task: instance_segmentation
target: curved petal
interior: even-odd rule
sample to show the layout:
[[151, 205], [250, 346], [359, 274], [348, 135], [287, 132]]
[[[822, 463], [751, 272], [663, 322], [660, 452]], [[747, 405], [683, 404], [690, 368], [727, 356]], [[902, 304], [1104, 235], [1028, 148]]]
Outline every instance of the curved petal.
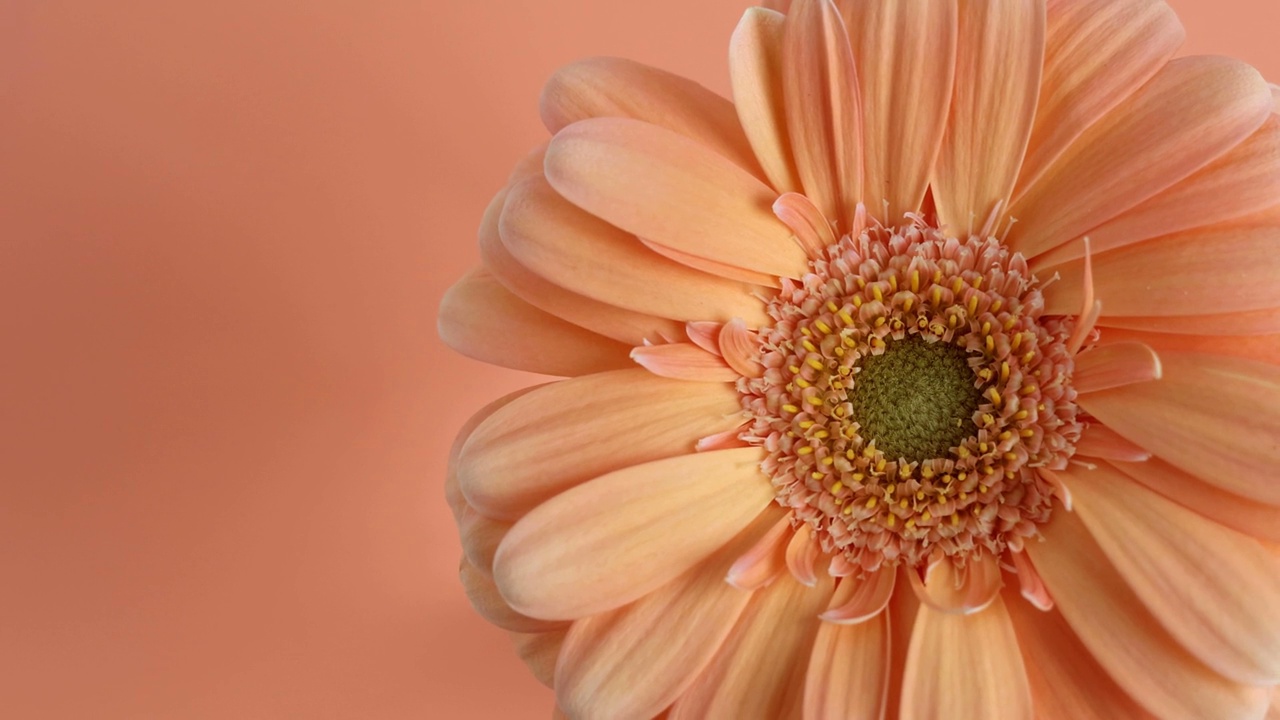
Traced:
[[880, 613], [870, 621], [854, 625], [821, 624], [815, 639], [806, 677], [803, 715], [806, 720], [878, 719], [884, 717], [889, 678], [890, 646], [889, 613]]
[[1280, 306], [1254, 311], [1202, 315], [1130, 317], [1110, 316], [1099, 317], [1098, 326], [1156, 332], [1211, 336], [1240, 336], [1263, 335], [1280, 333]]
[[1151, 452], [1127, 440], [1106, 426], [1098, 423], [1092, 423], [1085, 428], [1076, 447], [1077, 455], [1101, 459], [1129, 462], [1144, 462], [1152, 458]]
[[748, 607], [720, 651], [694, 683], [671, 709], [671, 720], [703, 720], [707, 718], [776, 718], [780, 720], [799, 720], [803, 699], [803, 689], [808, 660], [819, 625], [816, 616], [831, 596], [832, 580], [824, 575], [815, 588], [805, 587], [785, 574], [775, 582], [755, 593]]
[[860, 92], [849, 37], [842, 18], [830, 0], [796, 0], [786, 18], [783, 43], [782, 70], [787, 126], [800, 178], [805, 191], [826, 217], [834, 221], [843, 232], [850, 229], [853, 210], [863, 195], [863, 146]]
[[1160, 352], [1167, 351], [1188, 352], [1239, 357], [1276, 364], [1280, 362], [1280, 334], [1232, 336], [1197, 335], [1147, 332], [1122, 329], [1108, 329], [1102, 336], [1101, 343], [1122, 342], [1139, 342], [1149, 346]]
[[807, 257], [792, 239], [789, 229], [774, 217], [771, 207], [777, 195], [770, 187], [702, 144], [655, 125], [629, 119], [599, 118], [581, 121], [561, 131], [552, 141], [546, 160], [547, 179], [560, 194], [574, 204], [620, 228], [673, 249], [722, 263], [781, 277], [798, 277], [808, 269]]
[[584, 329], [536, 308], [513, 295], [487, 271], [477, 270], [468, 274], [446, 292], [440, 303], [437, 332], [445, 344], [462, 354], [480, 361], [509, 368], [550, 375], [573, 376], [626, 367], [630, 364], [628, 346]]
[[524, 633], [538, 633], [558, 630], [567, 627], [566, 623], [531, 618], [516, 611], [504, 600], [490, 576], [472, 564], [464, 557], [460, 563], [459, 574], [465, 592], [474, 609], [489, 622], [499, 627], [510, 631]]
[[1090, 393], [1159, 379], [1161, 375], [1160, 357], [1149, 346], [1136, 342], [1125, 342], [1101, 345], [1081, 353], [1076, 357], [1072, 383], [1079, 394]]
[[820, 619], [829, 624], [848, 625], [861, 624], [881, 614], [888, 607], [896, 585], [897, 569], [887, 566], [860, 579], [848, 577], [842, 579], [832, 599], [831, 606], [820, 615]]
[[650, 593], [695, 566], [745, 528], [773, 499], [772, 485], [760, 470], [762, 451], [757, 448], [742, 448], [682, 456], [626, 468], [574, 487], [537, 507], [514, 525], [500, 546], [495, 559], [494, 578], [503, 596], [513, 608], [529, 616], [550, 619], [574, 619], [616, 608]]
[[761, 175], [756, 159], [739, 123], [733, 103], [693, 81], [659, 69], [621, 58], [598, 57], [578, 61], [558, 70], [544, 88], [541, 99], [541, 115], [546, 128], [554, 135], [574, 123], [585, 119], [608, 117], [631, 118], [672, 130], [711, 148], [750, 172]]
[[631, 353], [632, 359], [655, 375], [675, 379], [706, 382], [733, 382], [739, 378], [738, 373], [726, 364], [722, 358], [706, 351], [692, 343], [673, 343], [668, 344], [634, 348]]
[[1162, 354], [1164, 377], [1158, 382], [1143, 383], [1080, 396], [1079, 405], [1112, 429], [1174, 465], [1215, 486], [1264, 503], [1280, 505], [1280, 484], [1274, 480], [1280, 457], [1280, 366], [1243, 359], [1185, 353], [1170, 352]]
[[1083, 132], [1153, 76], [1178, 51], [1186, 35], [1174, 11], [1162, 0], [1050, 0], [1048, 7], [1044, 74], [1035, 121], [1014, 197], [1022, 194]]
[[464, 495], [473, 507], [494, 519], [515, 520], [540, 503], [591, 478], [629, 466], [693, 452], [699, 438], [736, 427], [741, 422], [739, 397], [729, 384], [691, 383], [658, 377], [638, 368], [626, 371], [589, 376], [547, 385], [501, 408], [477, 427], [461, 453], [458, 476]]
[[[1092, 256], [1094, 291], [1103, 304], [1102, 316], [1163, 316], [1213, 314], [1254, 311], [1280, 307], [1280, 256], [1280, 226], [1244, 228], [1203, 228], [1136, 244]], [[1070, 315], [1077, 312], [1082, 303], [1084, 263], [1081, 259], [1040, 272], [1040, 276], [1057, 271], [1061, 279], [1044, 289], [1046, 313]]]
[[747, 10], [732, 36], [730, 47], [730, 65], [733, 99], [740, 122], [760, 163], [774, 188], [780, 193], [799, 191], [801, 186], [789, 143], [782, 77], [782, 50], [785, 16], [778, 12], [753, 6]]
[[549, 688], [554, 687], [555, 669], [560, 651], [568, 632], [568, 628], [560, 630], [534, 634], [510, 633], [517, 653], [540, 683]]
[[1014, 629], [1003, 601], [997, 596], [988, 608], [973, 615], [961, 615], [939, 612], [926, 606], [920, 608], [912, 635], [904, 677], [900, 717], [904, 720], [937, 720], [941, 718], [981, 718], [993, 720], [1033, 720], [1032, 702], [1027, 675]]
[[1086, 231], [1157, 194], [1236, 146], [1261, 126], [1271, 112], [1270, 92], [1257, 71], [1241, 62], [1221, 57], [1197, 56], [1174, 60], [1163, 67], [1153, 78], [1085, 132], [1010, 209], [1010, 215], [1019, 219], [1008, 234], [1008, 245], [1030, 258], [1083, 235]]
[[654, 252], [688, 267], [727, 279], [770, 288], [781, 288], [781, 282], [777, 277], [711, 260], [668, 247], [640, 237], [640, 242]]
[[866, 183], [863, 201], [874, 216], [887, 224], [899, 224], [905, 213], [919, 211], [946, 124], [954, 83], [958, 14], [956, 0], [865, 0], [845, 5], [845, 19], [850, 36], [862, 99]]
[[933, 175], [932, 188], [940, 223], [953, 233], [973, 232], [1007, 201], [1013, 189], [1029, 138], [1041, 83], [1045, 45], [1046, 12], [1044, 0], [961, 0], [959, 7], [957, 57], [951, 111]]
[[465, 421], [452, 442], [446, 464], [446, 475], [444, 484], [446, 501], [453, 513], [455, 521], [460, 524], [469, 507], [458, 479], [457, 471], [462, 449], [477, 427], [498, 410], [516, 399], [541, 386], [534, 386], [516, 391], [489, 403], [473, 414]]
[[649, 251], [638, 239], [577, 208], [554, 191], [544, 178], [539, 177], [513, 186], [500, 219], [501, 238], [516, 260], [536, 273], [562, 287], [604, 303], [647, 314], [683, 321], [726, 321], [736, 316], [757, 327], [769, 320], [757, 295], [762, 289], [698, 271]]
[[562, 651], [557, 672], [557, 701], [572, 717], [608, 720], [648, 720], [670, 705], [693, 681], [720, 648], [752, 596], [725, 583], [722, 579], [731, 563], [777, 520], [780, 507], [762, 514], [749, 528], [702, 564], [631, 605], [575, 622]]
[[459, 523], [460, 537], [465, 557], [474, 566], [487, 574], [491, 574], [494, 556], [498, 546], [511, 527], [511, 523], [488, 518], [468, 506], [463, 513]]
[[[1249, 217], [1274, 206], [1280, 198], [1280, 116], [1273, 114], [1253, 135], [1195, 173], [1107, 222], [1088, 230], [1092, 252], [1098, 253], [1161, 236]], [[1032, 265], [1034, 270], [1082, 257], [1082, 245], [1068, 242], [1036, 258]]]
[[743, 551], [730, 567], [725, 576], [725, 583], [742, 590], [755, 590], [770, 583], [786, 570], [786, 551], [792, 535], [791, 518], [790, 514], [784, 514], [755, 544]]
[[919, 601], [937, 612], [969, 615], [982, 611], [994, 600], [1003, 584], [998, 559], [987, 553], [970, 560], [962, 571], [947, 557], [928, 564], [923, 580], [916, 570], [908, 570], [908, 577]]
[[1104, 553], [1150, 611], [1174, 637], [1212, 669], [1240, 683], [1270, 686], [1280, 680], [1280, 613], [1280, 558], [1274, 557], [1255, 540], [1224, 527], [1153, 492], [1104, 464], [1093, 471], [1074, 468], [1062, 472], [1075, 497], [1076, 511]]
[[759, 378], [765, 373], [761, 360], [761, 352], [760, 341], [757, 335], [748, 329], [741, 319], [736, 318], [722, 326], [717, 339], [720, 351], [726, 363], [744, 378]]
[[1113, 566], [1075, 513], [1056, 512], [1050, 522], [1041, 527], [1044, 542], [1026, 544], [1026, 549], [1054, 598], [1057, 607], [1075, 634], [1117, 684], [1148, 711], [1160, 718], [1191, 720], [1211, 717], [1226, 720], [1256, 719], [1265, 709], [1270, 690], [1233, 683], [1205, 666], [1177, 642], [1147, 610]]
[[1040, 610], [1006, 592], [1007, 607], [1017, 634], [1036, 707], [1036, 718], [1042, 720], [1158, 720], [1131, 699], [1090, 654], [1059, 612]]
[[661, 342], [666, 338], [679, 337], [681, 329], [679, 323], [607, 304], [575, 293], [543, 278], [519, 263], [501, 241], [499, 229], [499, 218], [508, 193], [504, 190], [495, 197], [485, 214], [479, 236], [480, 255], [485, 266], [504, 287], [528, 304], [580, 327], [631, 346], [640, 345], [646, 342]]

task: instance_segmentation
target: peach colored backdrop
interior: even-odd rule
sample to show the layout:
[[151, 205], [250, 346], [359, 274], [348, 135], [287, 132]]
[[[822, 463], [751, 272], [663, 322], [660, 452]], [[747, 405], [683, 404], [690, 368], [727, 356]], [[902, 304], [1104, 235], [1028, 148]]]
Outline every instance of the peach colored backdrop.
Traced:
[[[542, 136], [535, 106], [541, 83], [555, 67], [580, 56], [617, 53], [679, 71], [724, 91], [726, 41], [744, 6], [737, 0], [501, 0], [494, 2], [323, 0], [116, 1], [11, 0], [0, 4], [0, 707], [13, 718], [545, 718], [552, 698], [526, 674], [503, 635], [472, 615], [455, 577], [459, 545], [440, 491], [444, 457], [453, 432], [472, 409], [532, 379], [480, 366], [449, 353], [433, 335], [440, 294], [477, 258], [473, 232], [483, 207], [516, 159]], [[1273, 0], [1171, 0], [1189, 28], [1191, 51], [1235, 53], [1280, 79], [1280, 5]]]

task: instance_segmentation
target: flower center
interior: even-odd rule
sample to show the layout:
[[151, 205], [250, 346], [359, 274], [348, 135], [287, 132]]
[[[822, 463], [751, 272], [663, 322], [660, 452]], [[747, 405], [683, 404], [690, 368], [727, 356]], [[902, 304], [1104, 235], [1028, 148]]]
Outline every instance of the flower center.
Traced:
[[774, 324], [761, 330], [763, 377], [740, 380], [738, 388], [751, 423], [741, 437], [768, 450], [763, 468], [772, 478], [778, 502], [791, 510], [794, 524], [808, 523], [836, 574], [849, 574], [905, 562], [917, 567], [938, 552], [961, 561], [972, 555], [1017, 550], [1050, 516], [1054, 484], [1040, 469], [1062, 469], [1073, 453], [1082, 429], [1070, 380], [1074, 365], [1067, 343], [1074, 321], [1043, 315], [1044, 299], [1024, 259], [990, 237], [953, 238], [920, 220], [898, 227], [873, 226], [837, 241], [811, 262], [811, 272], [797, 281], [787, 280], [767, 308]]
[[953, 344], [927, 340], [915, 334], [888, 343], [884, 353], [864, 358], [856, 378], [856, 387], [848, 391], [852, 419], [861, 426], [861, 434], [876, 446], [885, 456], [917, 463], [932, 458], [945, 456], [949, 450], [978, 432], [972, 418], [982, 400], [978, 379], [968, 361], [971, 355]]

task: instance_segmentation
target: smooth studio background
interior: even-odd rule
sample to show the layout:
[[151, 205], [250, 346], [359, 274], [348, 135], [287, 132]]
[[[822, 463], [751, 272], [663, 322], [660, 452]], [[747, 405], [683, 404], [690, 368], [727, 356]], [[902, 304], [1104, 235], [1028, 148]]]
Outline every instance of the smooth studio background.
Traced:
[[[441, 491], [444, 458], [454, 431], [473, 409], [531, 380], [451, 355], [434, 337], [435, 309], [443, 290], [477, 259], [473, 234], [482, 209], [516, 160], [542, 136], [535, 105], [541, 84], [556, 66], [590, 54], [620, 54], [678, 71], [724, 92], [726, 43], [744, 5], [737, 0], [501, 0], [497, 2], [322, 0], [122, 1], [9, 0], [0, 4], [0, 705], [6, 718], [45, 718], [546, 718], [552, 698], [526, 674], [503, 635], [472, 614], [455, 577], [459, 545]], [[1280, 79], [1280, 5], [1273, 0], [1171, 0], [1190, 31], [1189, 51], [1237, 54]]]

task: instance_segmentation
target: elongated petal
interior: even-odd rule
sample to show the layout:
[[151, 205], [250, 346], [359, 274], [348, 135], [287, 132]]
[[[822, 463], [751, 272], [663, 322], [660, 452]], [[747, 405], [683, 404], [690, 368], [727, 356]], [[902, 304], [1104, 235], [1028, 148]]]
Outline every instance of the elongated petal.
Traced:
[[666, 128], [704, 144], [749, 171], [760, 175], [758, 164], [738, 121], [737, 114], [731, 102], [695, 82], [668, 72], [626, 59], [598, 57], [579, 61], [558, 70], [545, 87], [541, 98], [541, 114], [547, 129], [554, 135], [573, 123], [586, 119], [608, 117], [631, 118]]
[[1266, 503], [1280, 505], [1280, 484], [1274, 481], [1276, 469], [1280, 464], [1280, 396], [1280, 366], [1243, 359], [1175, 352], [1162, 353], [1164, 376], [1159, 382], [1137, 384], [1082, 396], [1079, 404], [1109, 427], [1176, 466], [1217, 487]]
[[901, 720], [939, 720], [943, 718], [988, 718], [992, 720], [1031, 720], [1033, 716], [1031, 697], [1027, 676], [1012, 623], [1002, 600], [998, 597], [984, 611], [971, 615], [960, 615], [940, 612], [922, 605], [915, 622], [904, 675]]
[[666, 246], [707, 259], [781, 277], [797, 277], [807, 269], [807, 258], [790, 237], [790, 232], [771, 212], [776, 193], [761, 181], [703, 145], [663, 128], [631, 119], [603, 118], [580, 121], [560, 132], [551, 142], [546, 161], [547, 178], [553, 187], [570, 202], [623, 229]]
[[961, 0], [959, 4], [957, 60], [950, 116], [933, 175], [933, 191], [940, 222], [954, 234], [976, 230], [1012, 192], [1028, 142], [1040, 87], [1045, 44], [1045, 0]]
[[816, 636], [805, 682], [804, 717], [808, 720], [878, 719], [883, 717], [889, 678], [890, 646], [889, 613], [881, 613], [870, 621], [854, 625], [822, 624]]
[[811, 587], [815, 585], [817, 581], [816, 566], [820, 551], [816, 540], [813, 535], [812, 526], [804, 523], [794, 532], [787, 548], [785, 558], [792, 577], [803, 584]]
[[567, 623], [535, 619], [524, 615], [512, 609], [499, 592], [492, 578], [486, 573], [473, 565], [464, 557], [460, 564], [459, 576], [468, 598], [477, 612], [489, 622], [506, 630], [523, 633], [540, 633], [567, 628]]
[[1103, 345], [1081, 353], [1075, 360], [1075, 369], [1072, 381], [1078, 393], [1088, 393], [1120, 387], [1132, 384], [1157, 380], [1161, 377], [1161, 366], [1159, 356], [1149, 346], [1136, 342], [1127, 342]]
[[598, 335], [536, 308], [513, 295], [487, 271], [479, 270], [468, 274], [447, 291], [440, 304], [438, 330], [441, 339], [454, 350], [480, 361], [509, 368], [550, 375], [573, 376], [626, 367], [629, 361], [629, 347], [614, 340]]
[[540, 386], [533, 386], [513, 392], [487, 404], [464, 422], [451, 445], [446, 465], [445, 490], [445, 498], [454, 516], [455, 522], [461, 522], [469, 507], [460, 485], [457, 471], [462, 449], [478, 426], [499, 409]]
[[798, 191], [801, 187], [790, 146], [787, 125], [782, 76], [782, 52], [785, 18], [781, 13], [753, 6], [747, 10], [734, 33], [730, 45], [730, 64], [733, 98], [740, 122], [760, 163], [773, 186], [779, 193]]
[[1036, 706], [1036, 718], [1047, 720], [1158, 720], [1129, 697], [1091, 655], [1058, 611], [1042, 611], [1006, 592], [1005, 599], [1018, 638]]
[[1007, 236], [1010, 246], [1031, 258], [1075, 238], [1176, 183], [1237, 145], [1261, 126], [1271, 112], [1270, 92], [1256, 70], [1238, 61], [1218, 57], [1198, 56], [1174, 60], [1163, 67], [1151, 80], [1081, 135], [1009, 211], [1019, 221]]
[[[1275, 334], [1280, 333], [1280, 306], [1261, 310], [1216, 314], [1172, 316], [1121, 317], [1117, 316], [1104, 316], [1099, 319], [1098, 325], [1110, 328], [1122, 328], [1157, 333], [1171, 333], [1217, 337], [1238, 335], [1242, 336]], [[1182, 310], [1192, 312], [1193, 307]]]
[[634, 348], [630, 356], [639, 364], [656, 375], [675, 379], [706, 382], [732, 382], [739, 378], [738, 373], [726, 364], [723, 359], [706, 351], [692, 343], [673, 343], [661, 345]]
[[478, 426], [461, 452], [458, 473], [463, 493], [472, 506], [494, 519], [515, 520], [541, 502], [588, 479], [632, 465], [693, 452], [699, 438], [736, 427], [741, 422], [738, 396], [729, 384], [691, 383], [657, 377], [645, 370], [637, 369], [591, 376], [547, 385], [504, 406]]
[[764, 369], [760, 361], [761, 353], [760, 342], [757, 335], [749, 330], [741, 319], [735, 318], [721, 328], [718, 338], [719, 349], [726, 363], [741, 376], [747, 378], [755, 378], [763, 375]]
[[951, 101], [954, 80], [958, 9], [955, 0], [869, 0], [844, 4], [862, 99], [866, 182], [863, 201], [873, 216], [890, 225], [901, 221], [905, 212], [918, 212], [941, 142]]
[[863, 189], [862, 124], [859, 87], [852, 51], [843, 20], [830, 0], [797, 0], [786, 18], [782, 64], [788, 130], [800, 178], [805, 192], [826, 216], [847, 232], [855, 205], [862, 200]]
[[928, 565], [923, 580], [918, 571], [910, 570], [908, 574], [912, 587], [921, 603], [928, 606], [935, 612], [962, 614], [972, 614], [984, 610], [996, 598], [1003, 583], [997, 558], [988, 553], [971, 559], [963, 572], [959, 571], [948, 557]]
[[459, 531], [465, 557], [474, 566], [487, 574], [491, 574], [494, 556], [498, 546], [511, 527], [511, 523], [488, 518], [468, 506], [459, 522]]
[[1147, 332], [1112, 328], [1105, 331], [1102, 342], [1140, 342], [1160, 351], [1188, 352], [1239, 357], [1272, 363], [1280, 363], [1280, 334], [1233, 336], [1221, 336]]
[[[1274, 281], [1280, 274], [1280, 226], [1244, 228], [1203, 228], [1121, 248], [1092, 256], [1095, 294], [1103, 302], [1102, 316], [1172, 316], [1254, 311], [1280, 307], [1280, 284]], [[1082, 300], [1083, 261], [1079, 260], [1043, 271], [1060, 273], [1061, 280], [1045, 289], [1046, 311], [1051, 314], [1075, 314]]]
[[1280, 543], [1280, 508], [1254, 501], [1211, 485], [1159, 459], [1139, 463], [1113, 462], [1112, 466], [1132, 479], [1176, 502], [1216, 522], [1251, 536], [1274, 543]]
[[644, 596], [698, 564], [748, 525], [773, 498], [772, 487], [759, 468], [763, 453], [755, 447], [682, 456], [626, 468], [570, 489], [541, 505], [517, 522], [503, 541], [495, 558], [494, 577], [503, 596], [517, 611], [539, 618], [573, 619], [612, 609]]
[[1152, 457], [1151, 452], [1131, 442], [1104, 425], [1097, 423], [1093, 423], [1086, 427], [1076, 447], [1078, 455], [1101, 459], [1129, 462], [1144, 462]]
[[821, 258], [826, 248], [834, 244], [837, 239], [831, 224], [818, 207], [806, 196], [796, 193], [785, 193], [775, 202], [773, 209], [778, 218], [788, 226], [794, 234], [797, 242], [811, 259]]
[[499, 224], [503, 243], [523, 265], [560, 286], [602, 302], [651, 315], [685, 321], [726, 321], [736, 316], [757, 327], [768, 320], [761, 302], [755, 295], [760, 288], [701, 272], [660, 256], [647, 249], [638, 239], [579, 209], [557, 194], [543, 177], [513, 186]]
[[777, 718], [781, 720], [799, 720], [808, 660], [819, 625], [816, 615], [831, 597], [832, 581], [825, 575], [814, 588], [806, 587], [784, 574], [777, 581], [757, 592], [721, 650], [686, 693], [672, 707], [671, 720], [703, 720], [707, 718]]
[[[1240, 219], [1274, 206], [1280, 198], [1280, 116], [1273, 114], [1253, 135], [1195, 173], [1107, 222], [1088, 230], [1093, 252], [1097, 253], [1166, 235]], [[1059, 264], [1081, 257], [1081, 244], [1068, 242], [1036, 258], [1032, 269]]]
[[556, 674], [558, 704], [576, 718], [611, 720], [648, 720], [672, 703], [716, 654], [752, 596], [723, 582], [728, 566], [776, 520], [781, 509], [776, 512], [766, 512], [744, 532], [711, 557], [676, 580], [628, 606], [576, 622], [567, 639]]
[[1226, 720], [1256, 719], [1266, 707], [1270, 690], [1233, 683], [1204, 665], [1177, 642], [1150, 613], [1113, 566], [1075, 513], [1059, 512], [1042, 529], [1044, 542], [1028, 543], [1026, 547], [1067, 623], [1114, 681], [1149, 712], [1161, 718], [1188, 720], [1211, 717]]
[[777, 277], [701, 257], [654, 242], [640, 237], [641, 243], [654, 252], [688, 267], [720, 277], [763, 287], [781, 288], [781, 281]]
[[1015, 196], [1034, 182], [1082, 133], [1154, 75], [1178, 51], [1186, 34], [1172, 9], [1162, 0], [1050, 0], [1047, 24], [1044, 78], [1030, 141]]
[[527, 268], [514, 258], [502, 242], [499, 231], [499, 218], [508, 193], [504, 189], [492, 202], [485, 214], [479, 236], [480, 254], [485, 266], [505, 288], [525, 302], [545, 312], [596, 333], [633, 346], [679, 336], [679, 323], [611, 305], [577, 294], [543, 278]]
[[851, 577], [842, 579], [832, 599], [831, 606], [819, 617], [826, 623], [849, 625], [864, 623], [880, 614], [887, 608], [896, 586], [897, 569], [887, 566], [860, 579]]
[[732, 564], [726, 574], [725, 581], [734, 587], [744, 590], [755, 590], [768, 584], [786, 570], [786, 550], [793, 532], [790, 515], [784, 515], [753, 545], [742, 553]]
[[1269, 685], [1280, 681], [1280, 613], [1280, 561], [1253, 539], [1226, 528], [1151, 491], [1106, 465], [1093, 471], [1076, 468], [1063, 472], [1076, 500], [1076, 510], [1102, 550], [1148, 609], [1178, 641], [1214, 670], [1241, 683]]

